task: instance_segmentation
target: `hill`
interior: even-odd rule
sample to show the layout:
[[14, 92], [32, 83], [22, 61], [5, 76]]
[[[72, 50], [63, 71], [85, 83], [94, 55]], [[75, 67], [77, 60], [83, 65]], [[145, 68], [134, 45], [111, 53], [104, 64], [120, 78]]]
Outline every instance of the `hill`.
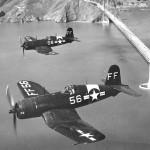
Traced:
[[82, 0], [0, 0], [0, 12], [5, 12], [5, 15], [2, 17], [0, 19], [1, 22], [27, 22], [39, 20], [50, 20], [58, 22], [80, 21], [88, 22], [92, 22], [99, 21], [102, 13], [101, 12], [97, 7]]

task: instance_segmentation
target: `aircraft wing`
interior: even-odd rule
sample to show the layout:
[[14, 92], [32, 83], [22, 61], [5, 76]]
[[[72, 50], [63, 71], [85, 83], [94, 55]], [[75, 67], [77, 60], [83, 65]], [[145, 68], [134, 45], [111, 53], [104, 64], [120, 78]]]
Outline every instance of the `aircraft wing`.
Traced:
[[38, 46], [37, 48], [36, 46], [36, 51], [39, 53], [47, 55], [55, 55], [59, 53], [54, 52], [51, 48], [50, 46]]
[[17, 83], [17, 84], [21, 92], [24, 97], [25, 98], [29, 98], [37, 96], [47, 94], [51, 94], [46, 90], [44, 90], [46, 89], [37, 83], [31, 81], [23, 80], [22, 80]]
[[80, 144], [84, 144], [91, 143], [103, 140], [105, 137], [105, 135], [104, 135], [82, 120], [79, 116], [75, 109], [54, 109], [56, 110], [51, 110], [46, 112], [42, 115], [47, 125], [51, 128], [55, 130], [65, 136], [77, 142], [76, 144], [73, 145]]

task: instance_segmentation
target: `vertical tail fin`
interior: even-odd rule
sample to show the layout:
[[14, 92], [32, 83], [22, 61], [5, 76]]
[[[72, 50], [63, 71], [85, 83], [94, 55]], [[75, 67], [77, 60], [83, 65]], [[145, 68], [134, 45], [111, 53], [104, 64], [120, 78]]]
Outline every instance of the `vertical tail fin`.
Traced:
[[65, 37], [70, 38], [74, 38], [73, 28], [72, 30], [72, 28], [68, 28], [66, 33]]
[[123, 92], [132, 96], [136, 96], [137, 97], [142, 95], [132, 89], [128, 87], [130, 86], [126, 85], [125, 85], [121, 83], [120, 69], [117, 65], [113, 65], [111, 66], [110, 67], [108, 71], [108, 73], [106, 79], [107, 80], [101, 80], [106, 83], [104, 84], [106, 85], [110, 85], [110, 87], [114, 88], [115, 91], [113, 91], [112, 96], [116, 96], [119, 92]]
[[111, 65], [113, 66], [109, 66], [111, 67], [109, 68], [107, 76], [105, 81], [105, 85], [121, 85], [121, 81], [120, 70], [119, 66], [115, 65]]

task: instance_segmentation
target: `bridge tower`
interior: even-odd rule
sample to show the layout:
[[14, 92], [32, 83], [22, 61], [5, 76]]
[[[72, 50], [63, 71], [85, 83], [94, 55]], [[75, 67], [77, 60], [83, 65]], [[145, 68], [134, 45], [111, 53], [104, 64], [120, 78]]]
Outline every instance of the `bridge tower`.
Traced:
[[[147, 89], [150, 90], [150, 49], [137, 37], [128, 29], [126, 25], [114, 16], [113, 14], [106, 10], [105, 5], [105, 1], [103, 0], [103, 7], [101, 4], [88, 0], [83, 0], [97, 5], [98, 8], [103, 11], [104, 15], [110, 19], [114, 24], [124, 35], [131, 43], [139, 52], [145, 59], [147, 62], [149, 66], [148, 70], [149, 72], [149, 78], [147, 83], [144, 83], [139, 86], [139, 87], [143, 89]], [[112, 0], [114, 4], [115, 8], [116, 6], [116, 0]]]
[[105, 9], [107, 9], [108, 11], [109, 5], [109, 0], [106, 1], [106, 5], [105, 2], [105, 0], [103, 0], [103, 4], [104, 12], [102, 12], [102, 16], [101, 21], [102, 24], [109, 24], [109, 20], [105, 15]]
[[[139, 88], [144, 89], [150, 89], [150, 62], [148, 62], [149, 68], [149, 78], [147, 83], [142, 83], [144, 84], [139, 85]], [[149, 55], [149, 57], [150, 57], [150, 56]]]

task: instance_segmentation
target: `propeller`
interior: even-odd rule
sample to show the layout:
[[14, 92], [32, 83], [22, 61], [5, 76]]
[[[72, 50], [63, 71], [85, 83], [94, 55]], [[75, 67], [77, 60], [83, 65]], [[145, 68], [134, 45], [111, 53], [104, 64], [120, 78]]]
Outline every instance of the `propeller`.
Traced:
[[22, 42], [21, 36], [19, 36], [19, 40], [22, 48], [23, 48], [23, 58], [24, 56], [25, 45], [25, 41], [28, 41], [26, 40], [28, 39], [24, 38], [24, 42]]
[[11, 94], [10, 95], [9, 86], [7, 86], [6, 89], [6, 93], [8, 101], [12, 109], [15, 105], [15, 103], [13, 98]]
[[8, 101], [9, 105], [10, 103], [11, 111], [10, 109], [9, 113], [13, 113], [13, 125], [15, 134], [17, 134], [17, 130], [16, 129], [17, 125], [16, 121], [18, 104], [14, 102], [14, 100], [11, 94], [10, 95], [9, 86], [7, 86], [6, 89], [6, 94]]
[[24, 56], [24, 46], [23, 48], [23, 58]]
[[22, 41], [21, 36], [19, 36], [19, 40], [22, 47], [23, 42]]

